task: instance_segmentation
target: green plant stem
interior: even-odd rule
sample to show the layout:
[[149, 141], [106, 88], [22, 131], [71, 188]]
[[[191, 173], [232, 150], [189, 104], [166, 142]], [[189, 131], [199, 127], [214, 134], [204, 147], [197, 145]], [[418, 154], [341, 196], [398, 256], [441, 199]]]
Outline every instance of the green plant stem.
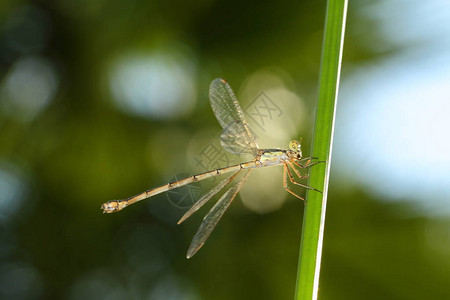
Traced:
[[331, 149], [333, 136], [335, 111], [339, 81], [347, 6], [347, 0], [328, 0], [325, 25], [318, 93], [318, 99], [315, 122], [314, 139], [311, 154], [321, 160], [326, 160], [326, 164], [321, 164], [311, 169], [309, 185], [323, 191], [323, 195], [314, 191], [307, 191], [303, 225], [303, 229], [300, 252], [295, 300], [317, 299], [324, 227], [331, 157]]

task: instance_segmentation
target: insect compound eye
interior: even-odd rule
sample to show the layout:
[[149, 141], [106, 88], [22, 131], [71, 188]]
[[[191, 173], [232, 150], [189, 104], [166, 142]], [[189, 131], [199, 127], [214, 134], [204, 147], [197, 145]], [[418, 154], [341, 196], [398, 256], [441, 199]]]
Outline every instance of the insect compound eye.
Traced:
[[289, 149], [293, 151], [300, 151], [300, 146], [301, 148], [300, 142], [295, 140], [292, 140], [289, 144]]

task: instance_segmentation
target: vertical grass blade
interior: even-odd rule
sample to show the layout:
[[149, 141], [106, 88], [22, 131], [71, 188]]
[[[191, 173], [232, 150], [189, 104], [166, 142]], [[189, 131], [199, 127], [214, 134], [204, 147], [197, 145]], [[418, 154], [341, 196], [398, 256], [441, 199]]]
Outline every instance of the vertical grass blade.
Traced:
[[322, 246], [330, 167], [335, 111], [338, 89], [344, 37], [347, 6], [347, 0], [328, 0], [327, 6], [319, 83], [314, 135], [314, 139], [311, 154], [322, 160], [326, 160], [326, 164], [320, 165], [316, 168], [312, 168], [310, 176], [309, 185], [322, 190], [323, 194], [312, 191], [307, 191], [301, 243], [295, 300], [302, 300], [317, 299], [322, 250]]

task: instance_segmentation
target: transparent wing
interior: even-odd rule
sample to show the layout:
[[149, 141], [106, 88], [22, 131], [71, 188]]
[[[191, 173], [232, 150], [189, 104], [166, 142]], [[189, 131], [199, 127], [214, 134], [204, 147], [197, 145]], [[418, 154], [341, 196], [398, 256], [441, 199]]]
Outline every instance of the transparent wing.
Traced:
[[254, 136], [251, 132], [242, 110], [237, 99], [228, 83], [223, 79], [218, 78], [212, 81], [209, 93], [211, 105], [215, 115], [220, 124], [224, 129], [221, 135], [221, 142], [223, 147], [229, 152], [237, 154], [249, 153], [253, 155], [256, 155], [258, 149], [259, 149]]
[[239, 174], [240, 170], [239, 170], [227, 178], [222, 181], [214, 187], [207, 193], [202, 196], [182, 217], [178, 222], [178, 224], [180, 224], [188, 218], [199, 209], [215, 195], [227, 185]]
[[187, 258], [191, 258], [203, 245], [231, 203], [241, 188], [243, 184], [247, 178], [251, 170], [251, 169], [244, 174], [242, 178], [233, 185], [230, 189], [226, 191], [204, 218], [201, 224], [192, 241], [187, 253]]

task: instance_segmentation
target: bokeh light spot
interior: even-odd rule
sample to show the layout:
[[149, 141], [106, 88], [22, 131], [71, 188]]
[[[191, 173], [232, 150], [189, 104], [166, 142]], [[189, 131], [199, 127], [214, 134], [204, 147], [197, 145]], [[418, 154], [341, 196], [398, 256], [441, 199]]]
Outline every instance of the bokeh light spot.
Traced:
[[53, 65], [46, 59], [39, 57], [26, 57], [17, 61], [7, 75], [0, 89], [0, 95], [3, 100], [1, 104], [6, 114], [23, 121], [30, 121], [42, 111], [49, 103], [53, 98], [58, 88], [59, 80], [57, 73]]
[[165, 50], [160, 52], [153, 52], [145, 54], [125, 55], [116, 59], [110, 72], [110, 87], [114, 98], [118, 108], [127, 113], [151, 119], [173, 119], [190, 113], [194, 107], [196, 102], [195, 76], [195, 66], [192, 59], [180, 52], [169, 51]]
[[0, 162], [0, 221], [6, 221], [15, 215], [21, 206], [24, 199], [24, 195], [27, 189], [23, 176], [19, 169], [14, 165], [8, 162]]

